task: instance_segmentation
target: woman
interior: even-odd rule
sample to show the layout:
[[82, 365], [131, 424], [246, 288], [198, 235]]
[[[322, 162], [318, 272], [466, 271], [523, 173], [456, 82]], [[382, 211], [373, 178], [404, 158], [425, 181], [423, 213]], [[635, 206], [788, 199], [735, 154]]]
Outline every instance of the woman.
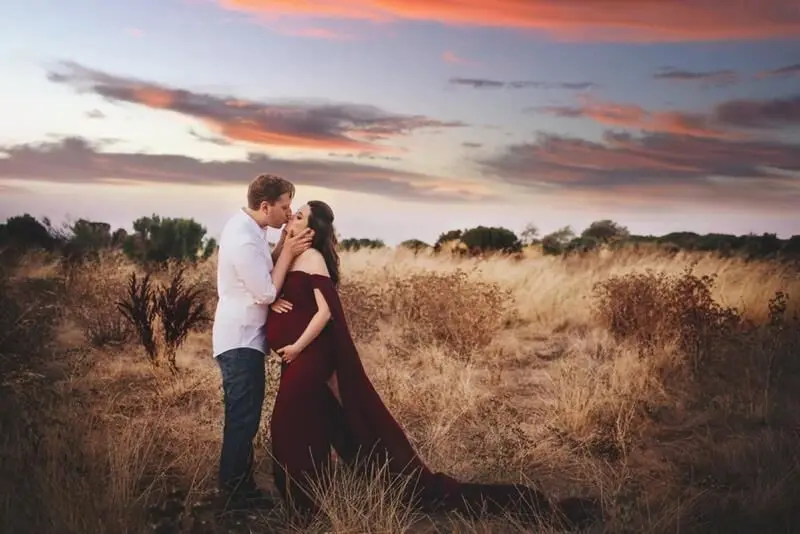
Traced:
[[533, 489], [521, 485], [461, 483], [444, 474], [431, 472], [418, 456], [401, 428], [387, 409], [365, 373], [348, 328], [337, 290], [340, 277], [332, 210], [325, 202], [311, 201], [300, 209], [289, 223], [287, 230], [291, 235], [310, 227], [314, 232], [312, 247], [296, 259], [285, 280], [280, 301], [275, 304], [267, 322], [267, 340], [283, 360], [281, 377], [271, 422], [275, 482], [284, 499], [290, 499], [299, 510], [313, 512], [315, 507], [308, 491], [307, 480], [326, 469], [333, 447], [341, 460], [353, 466], [368, 454], [370, 461], [388, 462], [391, 474], [411, 476], [414, 493], [407, 496], [425, 511], [456, 510], [466, 513], [479, 510], [512, 511], [516, 508], [533, 507], [546, 514], [553, 512], [545, 496]]

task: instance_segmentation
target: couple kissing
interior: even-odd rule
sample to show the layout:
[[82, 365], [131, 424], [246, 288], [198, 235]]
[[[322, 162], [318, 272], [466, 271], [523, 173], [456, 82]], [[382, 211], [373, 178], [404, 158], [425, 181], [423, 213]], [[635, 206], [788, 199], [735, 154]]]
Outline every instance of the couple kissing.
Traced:
[[[247, 189], [247, 206], [236, 211], [227, 222], [220, 237], [217, 272], [218, 301], [213, 326], [213, 353], [221, 372], [224, 395], [224, 425], [219, 467], [219, 485], [232, 507], [251, 507], [269, 501], [268, 495], [256, 485], [253, 475], [253, 440], [259, 427], [266, 386], [265, 358], [271, 349], [281, 356], [281, 375], [270, 425], [274, 482], [282, 498], [308, 518], [318, 509], [309, 488], [314, 478], [325, 471], [334, 450], [339, 460], [368, 477], [366, 465], [385, 464], [392, 476], [408, 477], [407, 502], [428, 513], [454, 511], [472, 515], [477, 512], [514, 513], [533, 512], [541, 518], [560, 518], [572, 524], [585, 514], [582, 499], [567, 499], [554, 504], [538, 490], [519, 484], [485, 484], [461, 482], [447, 475], [431, 471], [422, 460], [368, 378], [352, 338], [338, 292], [340, 271], [333, 211], [324, 201], [309, 201], [293, 214], [294, 184], [280, 177], [266, 174], [256, 176]], [[271, 251], [265, 228], [283, 229], [279, 243]]]

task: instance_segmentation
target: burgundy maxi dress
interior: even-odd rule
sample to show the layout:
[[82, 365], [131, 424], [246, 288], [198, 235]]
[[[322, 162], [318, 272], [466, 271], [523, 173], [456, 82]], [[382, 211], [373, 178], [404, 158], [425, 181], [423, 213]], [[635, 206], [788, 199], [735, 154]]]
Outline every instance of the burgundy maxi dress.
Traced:
[[[365, 457], [382, 462], [388, 460], [391, 474], [410, 476], [414, 492], [408, 496], [425, 511], [457, 510], [463, 513], [500, 511], [513, 512], [515, 508], [524, 508], [548, 515], [551, 509], [545, 496], [532, 488], [516, 484], [477, 484], [460, 482], [445, 474], [432, 472], [419, 457], [403, 431], [386, 407], [366, 375], [350, 333], [336, 288], [329, 277], [298, 271], [289, 271], [280, 296], [293, 304], [292, 310], [284, 313], [270, 312], [267, 324], [268, 345], [274, 350], [293, 343], [299, 338], [317, 310], [314, 288], [321, 290], [331, 311], [331, 320], [319, 336], [291, 364], [283, 364], [279, 387], [271, 420], [272, 447], [275, 482], [284, 499], [290, 498], [297, 509], [313, 512], [316, 508], [307, 490], [306, 477], [320, 473], [331, 459], [331, 449], [344, 462], [361, 465]], [[332, 393], [327, 382], [336, 371], [341, 405]]]

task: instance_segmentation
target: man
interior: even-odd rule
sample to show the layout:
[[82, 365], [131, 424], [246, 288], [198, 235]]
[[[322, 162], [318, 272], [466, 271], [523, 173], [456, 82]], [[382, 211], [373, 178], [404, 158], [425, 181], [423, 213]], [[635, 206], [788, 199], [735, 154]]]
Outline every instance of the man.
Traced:
[[247, 194], [247, 207], [236, 212], [225, 225], [220, 238], [217, 273], [218, 302], [212, 332], [213, 354], [220, 367], [224, 393], [225, 417], [219, 468], [219, 486], [234, 507], [246, 507], [264, 501], [266, 496], [256, 485], [252, 474], [253, 454], [253, 440], [259, 427], [265, 391], [265, 356], [268, 352], [264, 330], [269, 305], [275, 301], [293, 259], [310, 247], [313, 230], [288, 238], [285, 229], [274, 251], [270, 252], [266, 232], [267, 227], [280, 228], [291, 218], [291, 204], [295, 191], [293, 184], [282, 178], [262, 173], [250, 183]]

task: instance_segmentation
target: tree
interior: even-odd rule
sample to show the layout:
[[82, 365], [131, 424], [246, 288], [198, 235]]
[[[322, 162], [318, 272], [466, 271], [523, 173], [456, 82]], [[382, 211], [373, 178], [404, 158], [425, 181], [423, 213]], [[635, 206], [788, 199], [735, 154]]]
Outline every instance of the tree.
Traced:
[[574, 239], [575, 235], [570, 226], [565, 226], [547, 235], [542, 238], [542, 249], [544, 254], [551, 255], [557, 255], [563, 253], [568, 243]]
[[153, 263], [162, 264], [170, 260], [195, 262], [201, 254], [204, 244], [203, 240], [207, 229], [192, 219], [176, 218], [162, 218], [155, 214], [151, 216], [140, 218], [133, 222], [134, 234], [126, 237], [123, 246], [124, 253], [134, 261], [145, 264]]
[[800, 235], [794, 235], [784, 242], [781, 251], [781, 255], [788, 258], [795, 257], [800, 257]]
[[752, 233], [745, 236], [743, 243], [743, 252], [748, 259], [761, 259], [774, 256], [781, 250], [783, 242], [773, 233], [765, 233], [760, 236]]
[[118, 228], [120, 229], [115, 230], [112, 236], [111, 242], [111, 246], [115, 248], [122, 247], [124, 243], [128, 236], [128, 232], [122, 228]]
[[577, 237], [569, 241], [563, 248], [563, 253], [585, 253], [594, 250], [603, 243], [601, 240], [596, 237], [586, 236], [580, 236], [582, 237]]
[[627, 228], [611, 220], [606, 219], [594, 222], [582, 232], [581, 237], [587, 240], [593, 240], [602, 243], [606, 243], [617, 240], [627, 238], [630, 234]]
[[80, 219], [69, 227], [70, 236], [68, 237], [64, 252], [67, 259], [72, 260], [79, 261], [89, 256], [96, 256], [99, 251], [110, 247], [113, 239], [110, 229], [110, 224], [102, 222], [95, 222], [83, 219]]
[[399, 247], [409, 249], [415, 252], [419, 252], [431, 248], [431, 246], [425, 242], [418, 239], [410, 239], [404, 241], [400, 243]]
[[534, 244], [538, 241], [539, 230], [536, 226], [529, 222], [525, 227], [520, 234], [520, 239], [523, 245], [527, 246]]
[[58, 244], [58, 240], [50, 231], [49, 221], [45, 219], [44, 224], [26, 212], [24, 215], [8, 218], [4, 224], [0, 224], [0, 247], [16, 251], [23, 251], [35, 249], [41, 249], [49, 251], [55, 249]]
[[218, 247], [217, 241], [213, 238], [209, 238], [206, 242], [203, 248], [202, 257], [205, 260], [209, 258], [217, 251]]
[[434, 250], [439, 251], [444, 243], [460, 240], [463, 233], [463, 230], [451, 230], [441, 234], [437, 240], [434, 245]]
[[505, 253], [516, 253], [522, 251], [522, 243], [514, 232], [508, 229], [501, 227], [491, 227], [480, 226], [467, 230], [462, 234], [460, 239], [472, 253], [481, 253], [493, 251], [497, 251]]
[[377, 249], [385, 247], [385, 243], [381, 240], [377, 239], [359, 238], [347, 238], [340, 241], [339, 246], [342, 250], [351, 251], [356, 251], [363, 248], [370, 249]]

